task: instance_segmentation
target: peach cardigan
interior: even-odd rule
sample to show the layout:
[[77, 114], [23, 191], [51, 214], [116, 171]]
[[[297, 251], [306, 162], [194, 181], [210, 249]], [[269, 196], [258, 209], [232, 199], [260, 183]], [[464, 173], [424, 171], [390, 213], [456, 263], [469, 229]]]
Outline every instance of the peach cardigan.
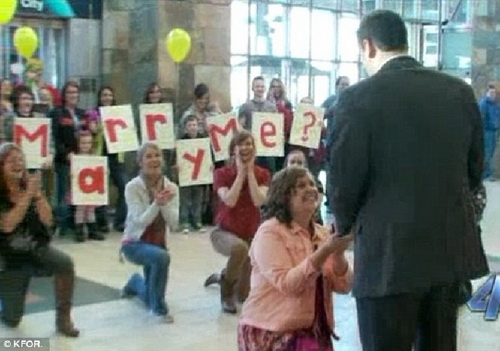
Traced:
[[[273, 217], [261, 224], [252, 243], [249, 253], [252, 265], [251, 282], [251, 291], [243, 307], [240, 323], [271, 331], [290, 331], [309, 328], [313, 325], [315, 313], [315, 298], [316, 280], [320, 273], [314, 269], [309, 257], [313, 253], [315, 245], [320, 245], [329, 235], [327, 228], [316, 225], [314, 235], [311, 241], [309, 233], [292, 221], [291, 229]], [[323, 266], [325, 307], [328, 323], [333, 332], [334, 326], [332, 292], [347, 293], [351, 290], [353, 274], [350, 266], [342, 276], [334, 274], [334, 259], [330, 256]]]

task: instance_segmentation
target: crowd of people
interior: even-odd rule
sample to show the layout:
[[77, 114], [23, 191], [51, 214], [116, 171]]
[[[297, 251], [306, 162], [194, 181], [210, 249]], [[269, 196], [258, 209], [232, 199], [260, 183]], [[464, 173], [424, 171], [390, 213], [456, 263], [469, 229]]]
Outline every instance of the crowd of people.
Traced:
[[[114, 90], [108, 86], [99, 89], [96, 108], [86, 111], [79, 107], [79, 85], [68, 81], [62, 88], [59, 102], [56, 92], [34, 75], [29, 84], [13, 86], [4, 80], [1, 85], [0, 154], [0, 292], [2, 322], [15, 328], [21, 321], [29, 278], [41, 274], [55, 276], [56, 330], [72, 338], [79, 335], [70, 315], [75, 273], [72, 258], [51, 246], [51, 231], [57, 226], [61, 235], [73, 229], [76, 241], [103, 240], [108, 229], [108, 208], [70, 205], [69, 172], [73, 154], [107, 156], [110, 178], [118, 190], [113, 227], [123, 233], [120, 252], [130, 262], [143, 267], [143, 274], [133, 274], [122, 288], [122, 297], [139, 297], [155, 319], [163, 323], [175, 322], [165, 299], [170, 263], [168, 236], [171, 231], [204, 231], [204, 224], [214, 224], [209, 234], [214, 251], [229, 258], [224, 269], [208, 277], [204, 285], [219, 284], [222, 311], [237, 314], [237, 301], [243, 302], [237, 334], [240, 351], [285, 350], [331, 350], [336, 339], [332, 293], [352, 293], [356, 299], [360, 337], [364, 351], [456, 350], [457, 310], [461, 286], [489, 272], [477, 223], [485, 204], [483, 177], [491, 177], [491, 156], [486, 152], [487, 170], [484, 174], [485, 146], [491, 152], [490, 132], [496, 132], [498, 124], [491, 104], [496, 89], [489, 87], [486, 100], [477, 105], [471, 87], [458, 79], [424, 68], [408, 54], [407, 32], [403, 20], [392, 11], [374, 11], [363, 18], [357, 34], [365, 67], [371, 77], [351, 87], [348, 77], [338, 77], [335, 94], [324, 103], [327, 123], [318, 149], [297, 148], [288, 143], [294, 115], [283, 81], [273, 78], [266, 97], [264, 77], [255, 77], [252, 82], [253, 97], [239, 109], [238, 119], [242, 128], [230, 140], [228, 161], [215, 164], [213, 185], [178, 187], [175, 153], [146, 141], [136, 152], [138, 169], [131, 175], [125, 171], [123, 155], [108, 153], [98, 107], [116, 105]], [[13, 144], [13, 120], [44, 115], [52, 120], [53, 156], [39, 171], [27, 170], [22, 148]], [[284, 119], [285, 157], [258, 157], [251, 129], [253, 112], [281, 112]], [[180, 139], [207, 137], [207, 118], [223, 113], [211, 99], [208, 86], [200, 83], [194, 90], [192, 106], [181, 116], [176, 135]], [[319, 211], [324, 191], [317, 173], [326, 166], [328, 173], [327, 196], [336, 222], [330, 227], [325, 227]], [[146, 89], [143, 103], [163, 103], [161, 89], [155, 82]], [[52, 99], [49, 108], [36, 107], [44, 89]], [[345, 254], [354, 238], [355, 268], [350, 266]]]

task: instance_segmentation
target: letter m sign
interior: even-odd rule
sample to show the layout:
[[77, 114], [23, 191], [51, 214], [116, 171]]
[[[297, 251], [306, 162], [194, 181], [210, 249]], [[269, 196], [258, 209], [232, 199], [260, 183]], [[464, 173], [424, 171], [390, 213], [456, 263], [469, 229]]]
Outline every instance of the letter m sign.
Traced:
[[469, 308], [472, 312], [484, 312], [484, 319], [487, 321], [496, 321], [498, 318], [500, 306], [500, 281], [499, 277], [500, 275], [492, 274], [488, 279], [476, 292], [468, 302], [467, 304]]

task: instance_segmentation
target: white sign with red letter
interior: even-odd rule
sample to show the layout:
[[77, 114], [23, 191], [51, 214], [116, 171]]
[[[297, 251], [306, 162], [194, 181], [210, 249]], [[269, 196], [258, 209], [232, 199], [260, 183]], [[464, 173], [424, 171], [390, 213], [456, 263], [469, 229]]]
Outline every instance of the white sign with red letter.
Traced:
[[309, 104], [299, 104], [294, 115], [289, 143], [294, 145], [298, 145], [310, 148], [316, 149], [319, 147], [323, 125], [324, 112], [324, 108], [318, 108]]
[[110, 154], [137, 150], [139, 146], [138, 138], [131, 105], [121, 105], [119, 106], [112, 106], [100, 107], [100, 112], [101, 114], [107, 148]]
[[160, 104], [143, 104], [139, 105], [141, 129], [141, 136], [142, 142], [152, 142], [157, 144], [162, 149], [175, 149], [175, 141], [173, 119], [173, 107], [171, 103], [162, 103]]
[[40, 169], [50, 156], [49, 153], [51, 131], [51, 120], [47, 118], [15, 118], [13, 128], [13, 139], [16, 144], [21, 147], [25, 156], [26, 166], [29, 169]]
[[71, 159], [71, 203], [74, 205], [94, 205], [99, 206], [108, 204], [108, 185], [107, 176], [108, 172], [107, 157], [83, 155], [73, 155]]
[[252, 115], [252, 133], [255, 139], [256, 145], [257, 156], [270, 156], [275, 157], [284, 156], [284, 116], [280, 113], [274, 113], [254, 112]]
[[208, 184], [213, 184], [213, 167], [210, 149], [210, 138], [201, 138], [199, 139], [186, 139], [176, 141], [177, 163], [179, 170], [179, 184], [181, 187], [186, 186]]
[[215, 161], [220, 161], [230, 159], [229, 150], [229, 145], [233, 136], [239, 131], [240, 127], [236, 117], [233, 113], [229, 113], [211, 117], [208, 117], [206, 121], [207, 123], [212, 149], [215, 157]]

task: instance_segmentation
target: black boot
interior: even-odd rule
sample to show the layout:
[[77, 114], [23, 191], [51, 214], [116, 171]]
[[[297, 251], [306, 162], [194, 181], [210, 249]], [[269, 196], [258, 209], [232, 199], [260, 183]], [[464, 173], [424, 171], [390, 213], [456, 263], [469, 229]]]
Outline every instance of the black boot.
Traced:
[[99, 232], [97, 227], [96, 223], [87, 223], [88, 235], [89, 239], [92, 240], [96, 240], [101, 241], [105, 239], [103, 234]]
[[84, 242], [85, 240], [84, 224], [76, 224], [75, 227], [75, 241], [80, 242]]
[[237, 314], [237, 309], [234, 303], [233, 296], [233, 289], [234, 283], [227, 282], [224, 275], [222, 275], [220, 279], [221, 293], [221, 306], [223, 311], [227, 313], [233, 314]]

